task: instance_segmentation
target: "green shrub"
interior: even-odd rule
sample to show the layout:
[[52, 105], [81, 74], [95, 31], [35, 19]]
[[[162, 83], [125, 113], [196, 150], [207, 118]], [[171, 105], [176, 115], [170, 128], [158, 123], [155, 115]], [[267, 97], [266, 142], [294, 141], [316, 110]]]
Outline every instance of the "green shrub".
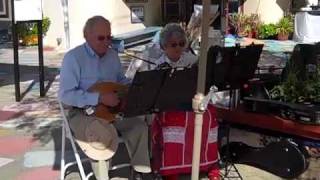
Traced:
[[271, 98], [274, 99], [286, 102], [295, 103], [309, 102], [316, 103], [320, 103], [320, 80], [319, 82], [320, 74], [320, 65], [317, 65], [316, 71], [315, 73], [307, 74], [306, 79], [299, 79], [298, 74], [297, 68], [291, 65], [289, 65], [288, 74], [286, 80], [284, 81], [279, 85], [275, 86], [270, 92]]
[[266, 39], [273, 38], [277, 33], [276, 28], [278, 27], [274, 24], [270, 23], [271, 24], [263, 24], [259, 26], [258, 31], [258, 35], [259, 33], [258, 37], [262, 39]]
[[[33, 35], [37, 35], [38, 33], [37, 23], [31, 22], [27, 22], [25, 23], [19, 23], [17, 26], [17, 31], [19, 38], [19, 39], [23, 39], [27, 36]], [[42, 23], [43, 36], [44, 34], [45, 36], [50, 26], [51, 22], [49, 18], [48, 17], [44, 17]]]

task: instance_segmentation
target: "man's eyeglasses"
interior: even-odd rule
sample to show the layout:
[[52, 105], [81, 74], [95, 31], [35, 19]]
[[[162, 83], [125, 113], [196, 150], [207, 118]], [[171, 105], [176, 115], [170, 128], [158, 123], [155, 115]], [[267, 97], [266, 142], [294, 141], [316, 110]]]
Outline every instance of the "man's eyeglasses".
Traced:
[[185, 47], [185, 42], [180, 42], [178, 43], [173, 43], [169, 44], [170, 47], [175, 48], [178, 46], [183, 47]]
[[97, 40], [99, 41], [103, 41], [108, 40], [109, 42], [112, 38], [112, 36], [110, 35], [106, 36], [97, 36]]

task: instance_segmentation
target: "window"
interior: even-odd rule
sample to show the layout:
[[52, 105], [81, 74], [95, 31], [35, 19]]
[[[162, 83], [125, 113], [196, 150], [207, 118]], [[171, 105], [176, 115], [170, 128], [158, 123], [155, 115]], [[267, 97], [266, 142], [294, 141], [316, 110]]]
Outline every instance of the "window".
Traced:
[[240, 0], [229, 0], [228, 3], [229, 9], [229, 13], [238, 13], [239, 11], [240, 4]]
[[131, 8], [130, 6], [131, 12], [131, 23], [140, 23], [144, 21], [144, 6], [132, 6]]
[[3, 18], [9, 18], [9, 10], [10, 12], [9, 7], [8, 0], [0, 0], [0, 19]]

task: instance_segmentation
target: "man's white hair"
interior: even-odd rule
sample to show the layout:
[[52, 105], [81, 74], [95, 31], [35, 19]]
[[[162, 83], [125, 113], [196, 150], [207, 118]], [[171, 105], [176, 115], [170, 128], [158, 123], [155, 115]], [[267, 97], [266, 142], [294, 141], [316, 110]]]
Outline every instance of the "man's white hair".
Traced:
[[83, 32], [84, 34], [90, 31], [94, 26], [97, 22], [104, 22], [109, 25], [110, 25], [110, 21], [105, 18], [102, 16], [94, 16], [92, 17], [87, 20], [83, 29]]

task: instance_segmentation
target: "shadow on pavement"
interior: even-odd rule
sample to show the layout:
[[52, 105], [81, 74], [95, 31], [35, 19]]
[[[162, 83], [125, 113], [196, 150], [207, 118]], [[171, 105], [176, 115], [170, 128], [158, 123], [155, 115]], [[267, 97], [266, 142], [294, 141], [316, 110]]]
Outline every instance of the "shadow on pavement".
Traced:
[[[39, 89], [39, 67], [35, 66], [19, 65], [20, 74], [20, 85], [21, 99], [23, 99], [28, 92], [34, 89]], [[13, 85], [15, 84], [14, 79], [14, 66], [15, 65], [11, 64], [0, 63], [0, 87], [9, 85]], [[45, 90], [45, 94], [47, 93], [52, 84], [55, 79], [55, 77], [59, 74], [59, 70], [58, 68], [54, 68], [44, 67], [45, 81], [46, 81]]]

